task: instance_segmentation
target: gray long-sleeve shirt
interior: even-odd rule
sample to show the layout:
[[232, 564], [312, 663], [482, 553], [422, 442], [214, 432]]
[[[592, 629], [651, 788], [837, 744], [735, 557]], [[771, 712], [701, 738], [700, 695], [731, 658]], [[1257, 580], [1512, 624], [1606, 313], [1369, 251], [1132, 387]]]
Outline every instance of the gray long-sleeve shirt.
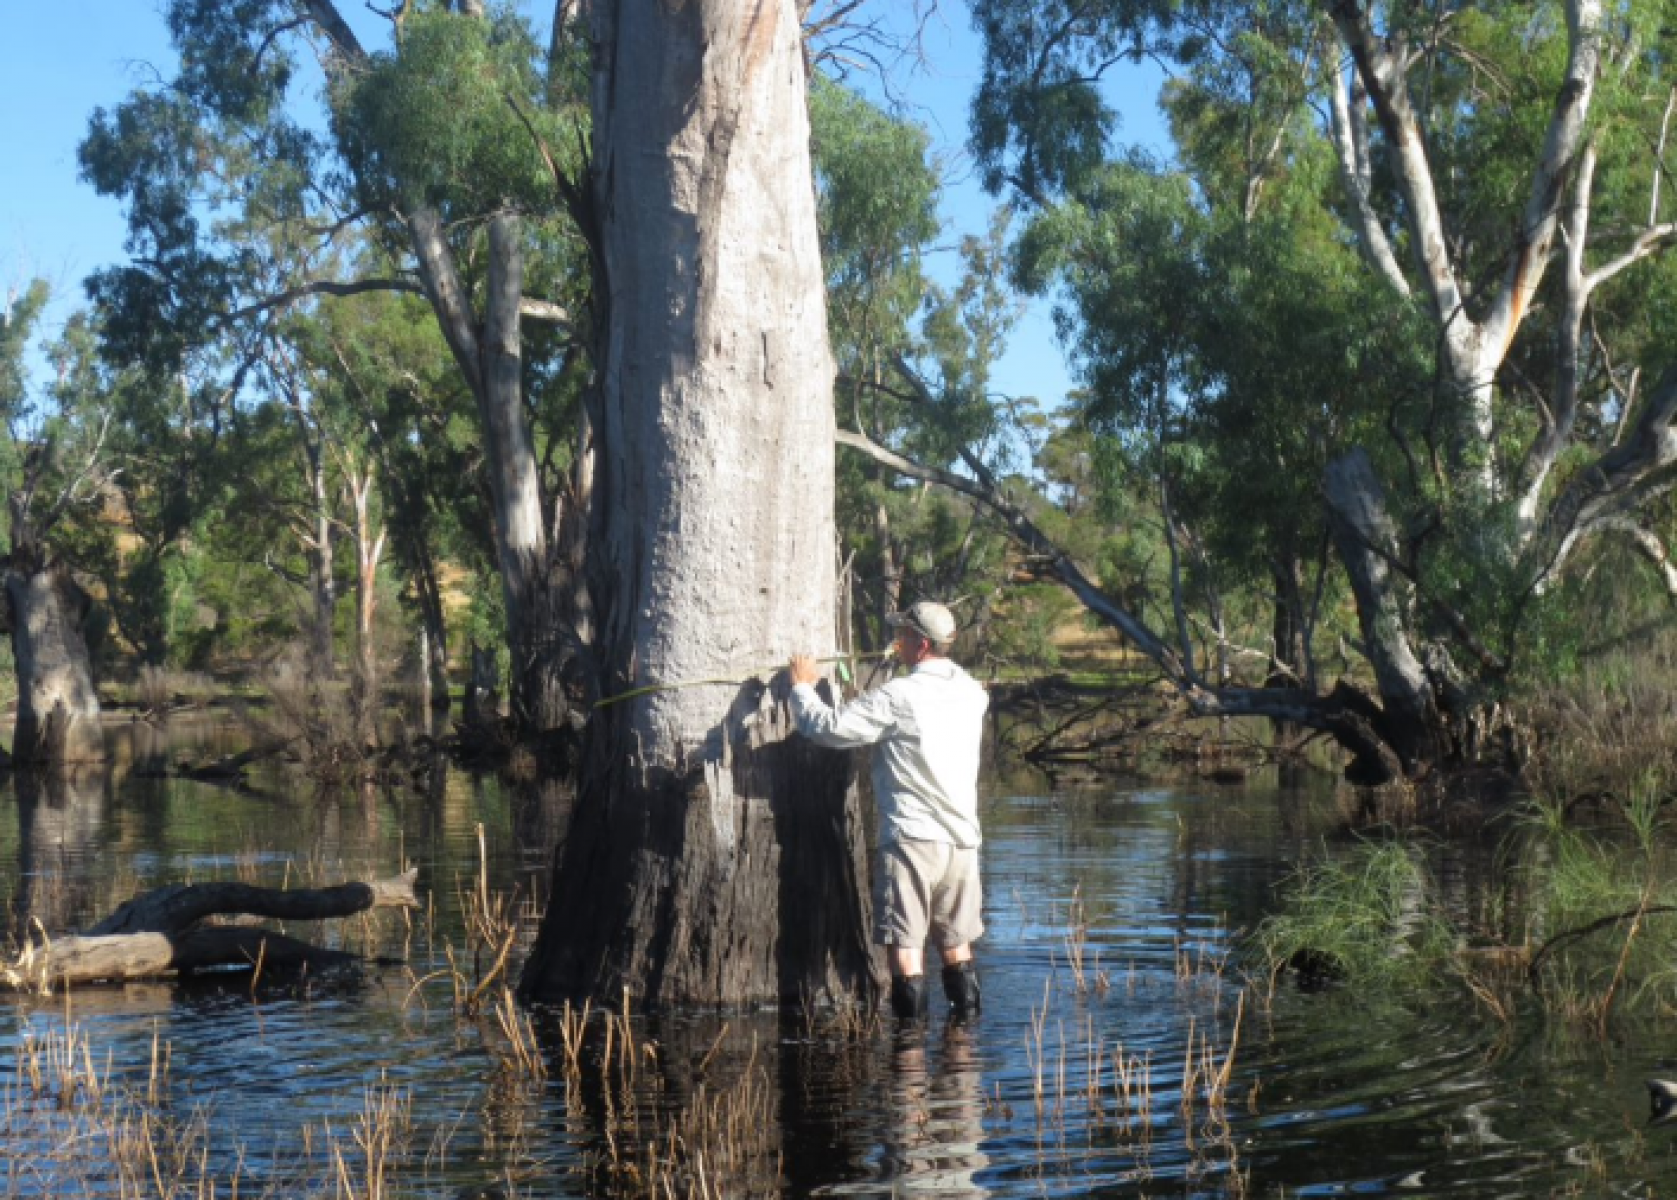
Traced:
[[900, 838], [943, 842], [970, 848], [982, 842], [977, 813], [977, 778], [987, 693], [965, 670], [947, 659], [933, 658], [920, 663], [909, 675], [898, 678], [836, 710], [826, 704], [812, 684], [797, 685], [792, 691], [792, 710], [800, 732], [817, 743], [838, 749], [877, 744], [872, 767], [872, 779], [881, 821], [880, 841], [890, 843]]

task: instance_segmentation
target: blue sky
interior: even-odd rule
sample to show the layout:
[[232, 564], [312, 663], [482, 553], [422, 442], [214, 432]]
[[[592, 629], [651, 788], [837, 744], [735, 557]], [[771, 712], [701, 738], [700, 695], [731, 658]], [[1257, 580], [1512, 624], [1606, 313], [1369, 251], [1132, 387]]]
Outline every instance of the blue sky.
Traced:
[[[0, 40], [0, 150], [8, 182], [0, 191], [0, 289], [39, 276], [53, 284], [55, 324], [81, 299], [81, 280], [95, 268], [123, 258], [124, 227], [118, 206], [79, 181], [75, 151], [95, 107], [115, 105], [135, 87], [171, 70], [172, 57], [162, 19], [151, 0], [49, 0], [12, 11], [6, 38]], [[965, 149], [968, 102], [979, 77], [979, 49], [963, 2], [944, 0], [925, 28], [925, 66], [899, 72], [894, 86], [929, 132], [949, 170], [950, 186], [944, 202], [945, 245], [953, 246], [962, 234], [983, 232], [993, 205], [973, 179]], [[1072, 384], [1045, 303], [1030, 306], [995, 373], [995, 388], [1055, 404]], [[1155, 105], [1159, 76], [1139, 67], [1117, 81], [1112, 97], [1124, 116], [1120, 137], [1166, 153], [1169, 144]], [[355, 0], [343, 0], [341, 11], [373, 42], [381, 22]], [[931, 264], [934, 276], [952, 281], [957, 265], [952, 251]]]

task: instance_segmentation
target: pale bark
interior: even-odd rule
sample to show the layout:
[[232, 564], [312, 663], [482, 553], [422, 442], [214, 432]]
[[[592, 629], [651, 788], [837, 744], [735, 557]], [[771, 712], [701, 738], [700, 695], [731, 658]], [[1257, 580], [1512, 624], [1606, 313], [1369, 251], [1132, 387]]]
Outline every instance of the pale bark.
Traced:
[[1332, 0], [1328, 10], [1352, 56], [1385, 134], [1410, 227], [1417, 262], [1440, 329], [1449, 375], [1468, 416], [1459, 435], [1474, 438], [1482, 463], [1481, 477], [1489, 493], [1497, 489], [1489, 453], [1493, 432], [1492, 392], [1495, 376], [1543, 278], [1559, 219], [1564, 178], [1579, 151], [1600, 67], [1602, 6], [1599, 0], [1565, 0], [1570, 52], [1565, 76], [1557, 92], [1543, 147], [1533, 167], [1527, 199], [1500, 282], [1487, 296], [1470, 298], [1452, 259], [1420, 121], [1409, 92], [1410, 50], [1401, 34], [1377, 35], [1368, 9], [1358, 0]]
[[[626, 0], [603, 13], [601, 88], [633, 89], [596, 100], [595, 169], [607, 192], [602, 201], [612, 320], [602, 369], [607, 399], [602, 437], [608, 541], [600, 549], [619, 574], [612, 635], [633, 649], [635, 672], [625, 685], [709, 677], [778, 661], [797, 648], [826, 653], [832, 646], [833, 366], [828, 348], [795, 12], [781, 0], [711, 0], [668, 14], [644, 0]], [[727, 698], [723, 689], [687, 688], [654, 695], [630, 707], [632, 731], [647, 769], [675, 769], [708, 737]]]
[[20, 764], [66, 764], [102, 761], [106, 754], [100, 722], [101, 712], [83, 627], [92, 601], [63, 564], [47, 560], [26, 539], [20, 547], [14, 523], [14, 547], [3, 574], [5, 617], [10, 633], [18, 687], [12, 758]]
[[[1564, 251], [1557, 328], [1557, 366], [1552, 398], [1541, 429], [1527, 452], [1517, 510], [1517, 529], [1520, 546], [1528, 546], [1539, 532], [1541, 503], [1555, 464], [1570, 443], [1578, 412], [1584, 365], [1584, 325], [1588, 306], [1596, 289], [1677, 240], [1677, 225], [1649, 223], [1624, 251], [1591, 271], [1585, 257], [1589, 238], [1593, 186], [1597, 159], [1594, 144], [1587, 144], [1581, 152], [1564, 225]], [[1657, 163], [1653, 169], [1656, 181], [1664, 169]], [[1657, 181], [1651, 206], [1657, 213]]]
[[1347, 571], [1355, 595], [1364, 648], [1373, 667], [1393, 747], [1408, 768], [1437, 761], [1439, 720], [1429, 680], [1410, 643], [1408, 586], [1392, 566], [1397, 554], [1396, 532], [1385, 505], [1384, 492], [1365, 451], [1357, 449], [1330, 464], [1323, 484], [1336, 550]]
[[332, 680], [336, 674], [334, 629], [337, 593], [334, 534], [331, 505], [327, 494], [326, 479], [318, 461], [318, 442], [311, 447], [315, 462], [311, 475], [313, 488], [313, 533], [304, 538], [309, 568], [308, 578], [313, 605], [313, 617], [311, 625], [311, 666], [320, 680]]
[[[596, 555], [608, 690], [752, 675], [798, 651], [826, 655], [835, 643], [834, 491], [832, 386], [798, 23], [792, 0], [706, 0], [673, 8], [651, 0], [595, 6], [594, 172], [610, 323], [602, 351]], [[645, 1003], [747, 1003], [871, 987], [860, 819], [848, 758], [791, 738], [784, 693], [755, 684], [668, 687], [597, 711], [588, 729], [593, 760], [557, 868], [552, 901], [523, 985], [533, 995], [630, 992]]]
[[1372, 171], [1364, 106], [1368, 99], [1359, 74], [1354, 70], [1348, 73], [1335, 70], [1329, 90], [1332, 137], [1359, 244], [1370, 264], [1398, 295], [1408, 297], [1410, 288], [1372, 201]]
[[431, 671], [432, 652], [429, 626], [422, 622], [418, 634], [418, 652], [415, 666], [418, 697], [418, 719], [424, 732], [428, 734], [432, 732], [434, 687]]
[[386, 529], [371, 516], [371, 495], [374, 481], [371, 468], [363, 469], [353, 456], [344, 454], [345, 485], [349, 492], [353, 517], [353, 535], [356, 551], [356, 668], [354, 684], [356, 691], [356, 716], [362, 727], [358, 731], [364, 738], [376, 733], [376, 708], [378, 700], [378, 674], [374, 636], [377, 595], [377, 572], [386, 536]]
[[890, 642], [892, 634], [887, 619], [892, 614], [902, 610], [901, 593], [903, 570], [899, 548], [892, 534], [889, 514], [884, 504], [876, 505], [874, 527], [875, 537], [879, 547], [880, 565], [880, 600], [877, 615], [877, 648], [881, 648]]

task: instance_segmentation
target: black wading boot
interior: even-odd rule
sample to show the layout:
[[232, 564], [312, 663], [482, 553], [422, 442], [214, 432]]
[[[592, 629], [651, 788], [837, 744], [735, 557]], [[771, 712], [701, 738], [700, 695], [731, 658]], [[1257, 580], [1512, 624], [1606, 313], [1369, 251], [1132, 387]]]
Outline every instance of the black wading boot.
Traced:
[[891, 1005], [894, 1016], [903, 1021], [924, 1021], [928, 1014], [928, 996], [923, 975], [909, 976], [893, 976], [891, 987]]
[[957, 1020], [966, 1020], [977, 1016], [981, 1011], [981, 991], [979, 977], [972, 961], [944, 966], [942, 973], [942, 985], [951, 1005], [951, 1018]]

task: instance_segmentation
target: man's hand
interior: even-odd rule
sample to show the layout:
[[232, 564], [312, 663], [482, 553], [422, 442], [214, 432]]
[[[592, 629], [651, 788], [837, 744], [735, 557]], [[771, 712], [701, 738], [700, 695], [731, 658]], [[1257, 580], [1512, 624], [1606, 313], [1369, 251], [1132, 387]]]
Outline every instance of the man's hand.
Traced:
[[793, 685], [808, 684], [814, 685], [821, 677], [820, 669], [814, 657], [797, 653], [791, 657], [788, 668]]

